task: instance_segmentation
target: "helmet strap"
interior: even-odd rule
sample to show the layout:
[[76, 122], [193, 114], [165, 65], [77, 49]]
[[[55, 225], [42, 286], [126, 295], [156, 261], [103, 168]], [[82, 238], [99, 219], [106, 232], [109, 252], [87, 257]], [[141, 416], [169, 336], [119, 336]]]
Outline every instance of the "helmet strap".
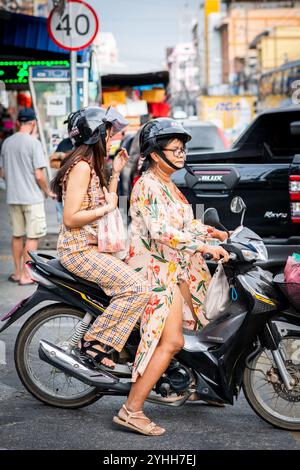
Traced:
[[165, 155], [163, 151], [159, 148], [159, 150], [156, 150], [156, 152], [163, 161], [173, 169], [175, 170], [179, 170], [183, 167], [178, 167], [171, 162]]

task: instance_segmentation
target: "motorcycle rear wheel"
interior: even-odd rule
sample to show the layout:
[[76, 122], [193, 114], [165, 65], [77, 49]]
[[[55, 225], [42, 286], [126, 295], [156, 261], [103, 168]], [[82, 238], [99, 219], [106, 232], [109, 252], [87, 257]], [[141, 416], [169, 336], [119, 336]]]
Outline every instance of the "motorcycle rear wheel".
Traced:
[[44, 339], [56, 344], [67, 341], [73, 335], [76, 325], [84, 317], [84, 312], [72, 307], [61, 305], [53, 304], [42, 309], [36, 312], [25, 322], [20, 331], [16, 340], [14, 355], [16, 368], [19, 378], [27, 390], [36, 398], [47, 405], [69, 409], [77, 409], [90, 405], [104, 396], [99, 391], [64, 373], [40, 359], [38, 354], [39, 340]]
[[244, 394], [249, 404], [252, 408], [262, 419], [276, 427], [291, 431], [300, 431], [300, 334], [286, 335], [280, 342], [279, 347], [284, 356], [284, 362], [290, 374], [295, 381], [295, 385], [291, 391], [288, 391], [282, 382], [270, 351], [266, 349], [262, 350], [251, 362], [251, 369], [246, 368], [244, 372], [243, 383], [243, 388]]

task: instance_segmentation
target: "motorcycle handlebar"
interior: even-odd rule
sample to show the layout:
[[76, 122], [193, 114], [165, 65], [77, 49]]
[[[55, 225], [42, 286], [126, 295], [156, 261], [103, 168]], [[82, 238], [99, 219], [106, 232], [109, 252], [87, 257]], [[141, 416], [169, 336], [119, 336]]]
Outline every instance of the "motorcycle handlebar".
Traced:
[[[203, 257], [205, 261], [209, 261], [213, 259], [213, 255], [209, 253], [207, 253], [203, 255]], [[234, 253], [230, 253], [229, 258], [230, 260], [234, 260], [233, 261], [237, 259], [237, 255]], [[223, 262], [223, 259], [221, 259], [221, 262]]]

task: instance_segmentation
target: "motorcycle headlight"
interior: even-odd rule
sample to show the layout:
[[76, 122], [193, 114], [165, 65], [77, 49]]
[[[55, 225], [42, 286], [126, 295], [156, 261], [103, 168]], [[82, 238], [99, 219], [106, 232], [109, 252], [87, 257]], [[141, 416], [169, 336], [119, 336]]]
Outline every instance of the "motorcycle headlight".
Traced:
[[267, 261], [268, 259], [268, 253], [266, 248], [263, 242], [258, 241], [250, 243], [252, 248], [254, 249], [252, 250], [245, 249], [241, 251], [243, 255], [245, 260], [250, 261], [259, 260], [263, 261]]
[[266, 247], [263, 242], [257, 242], [255, 246], [256, 249], [259, 255], [259, 257], [258, 259], [265, 261], [269, 260], [268, 259], [268, 253]]
[[243, 249], [242, 251], [241, 249], [244, 259], [247, 261], [253, 261], [258, 259], [258, 253], [253, 252], [255, 251], [249, 250]]

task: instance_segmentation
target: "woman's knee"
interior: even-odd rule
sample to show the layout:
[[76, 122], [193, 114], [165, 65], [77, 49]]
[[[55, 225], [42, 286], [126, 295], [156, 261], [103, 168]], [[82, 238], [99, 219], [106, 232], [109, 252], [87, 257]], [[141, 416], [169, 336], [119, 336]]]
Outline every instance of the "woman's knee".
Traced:
[[161, 346], [173, 355], [179, 352], [184, 346], [184, 339], [183, 335], [179, 335], [173, 338], [164, 339], [161, 343]]

